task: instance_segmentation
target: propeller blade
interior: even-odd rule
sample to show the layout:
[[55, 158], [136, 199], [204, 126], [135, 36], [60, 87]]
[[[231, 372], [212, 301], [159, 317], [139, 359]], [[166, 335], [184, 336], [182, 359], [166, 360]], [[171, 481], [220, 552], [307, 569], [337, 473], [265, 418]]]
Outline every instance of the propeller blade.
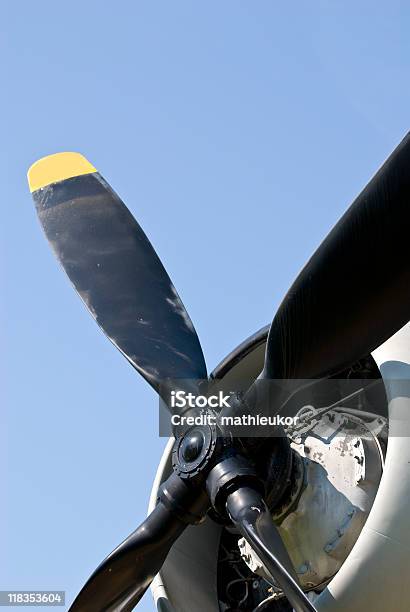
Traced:
[[158, 256], [141, 228], [124, 204], [93, 166], [79, 153], [60, 153], [38, 160], [28, 171], [28, 180], [41, 224], [56, 256], [86, 306], [106, 335], [148, 382], [157, 390], [165, 379], [203, 379], [207, 377], [205, 361], [197, 335], [189, 316]]
[[186, 525], [180, 521], [166, 508], [160, 503], [136, 531], [135, 531], [106, 558], [89, 579], [70, 608], [70, 612], [99, 612], [103, 610], [128, 611], [133, 609], [141, 598], [160, 569], [174, 541], [179, 537]]
[[190, 489], [175, 473], [162, 485], [163, 493], [157, 506], [142, 524], [104, 560], [91, 576], [78, 595], [68, 612], [127, 612], [133, 610], [162, 566], [173, 544], [189, 524], [199, 523], [208, 506], [208, 502], [204, 493]]
[[246, 539], [260, 559], [271, 576], [275, 584], [281, 588], [296, 612], [316, 612], [313, 605], [306, 596], [298, 584], [297, 577], [286, 549], [270, 514], [266, 504], [261, 495], [255, 490], [248, 487], [242, 487], [229, 495], [226, 502], [226, 508], [230, 518], [239, 531]]
[[353, 203], [305, 266], [286, 295], [272, 323], [268, 338], [263, 378], [276, 379], [304, 379], [319, 378], [336, 373], [368, 354], [390, 337], [410, 319], [410, 253], [408, 243], [408, 232], [410, 225], [410, 134], [408, 134]]

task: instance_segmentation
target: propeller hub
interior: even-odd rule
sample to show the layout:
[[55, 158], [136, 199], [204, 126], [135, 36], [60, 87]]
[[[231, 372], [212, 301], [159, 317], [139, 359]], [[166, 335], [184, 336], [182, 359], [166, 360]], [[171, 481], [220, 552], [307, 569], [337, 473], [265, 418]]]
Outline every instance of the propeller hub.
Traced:
[[205, 437], [203, 432], [198, 428], [191, 431], [182, 441], [180, 452], [182, 457], [185, 462], [190, 463], [196, 460], [200, 455], [203, 449], [205, 442]]
[[219, 436], [215, 425], [208, 425], [204, 426], [194, 426], [176, 439], [172, 453], [172, 462], [174, 471], [183, 479], [190, 480], [198, 480], [202, 481], [212, 467], [223, 452], [230, 444], [230, 440]]

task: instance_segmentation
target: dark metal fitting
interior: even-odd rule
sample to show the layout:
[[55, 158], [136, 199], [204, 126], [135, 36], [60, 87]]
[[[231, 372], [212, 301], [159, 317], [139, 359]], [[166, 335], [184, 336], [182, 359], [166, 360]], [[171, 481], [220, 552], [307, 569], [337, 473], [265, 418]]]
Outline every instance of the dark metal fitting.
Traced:
[[192, 427], [181, 436], [176, 439], [172, 452], [172, 464], [174, 472], [182, 479], [195, 483], [203, 482], [213, 467], [233, 444], [232, 438], [222, 436], [220, 431], [216, 425], [202, 425]]
[[159, 491], [158, 500], [183, 522], [187, 524], [197, 524], [203, 521], [210, 506], [210, 502], [207, 494], [203, 487], [198, 487], [190, 486], [174, 472], [169, 479], [161, 486]]
[[212, 505], [215, 510], [221, 517], [226, 518], [226, 513], [225, 506], [227, 497], [239, 487], [248, 486], [252, 487], [264, 495], [264, 484], [249, 461], [240, 455], [234, 455], [223, 460], [212, 469], [207, 478], [206, 486]]
[[172, 453], [172, 463], [174, 471], [182, 479], [191, 480], [201, 476], [206, 469], [214, 454], [218, 439], [216, 427], [207, 425], [201, 427], [195, 426], [186, 431], [184, 435], [176, 439]]

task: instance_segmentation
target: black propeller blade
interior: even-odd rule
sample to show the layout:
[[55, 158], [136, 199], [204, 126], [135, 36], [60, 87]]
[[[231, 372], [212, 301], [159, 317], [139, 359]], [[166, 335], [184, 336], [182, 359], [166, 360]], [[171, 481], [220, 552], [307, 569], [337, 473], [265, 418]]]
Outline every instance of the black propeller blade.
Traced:
[[40, 159], [29, 170], [28, 179], [40, 221], [54, 253], [90, 312], [106, 335], [152, 386], [156, 389], [167, 379], [204, 379], [207, 375], [203, 353], [193, 325], [165, 269], [143, 231], [124, 204], [91, 164], [78, 153], [61, 153]]
[[353, 203], [305, 266], [286, 295], [273, 321], [269, 332], [263, 377], [271, 379], [306, 379], [324, 377], [338, 372], [368, 354], [392, 335], [410, 319], [410, 251], [408, 243], [408, 233], [410, 225], [410, 134], [408, 134]]
[[261, 495], [254, 489], [247, 487], [241, 487], [228, 496], [226, 504], [227, 512], [233, 523], [250, 544], [274, 580], [276, 584], [281, 586], [287, 598], [296, 612], [315, 612], [315, 609], [300, 587], [291, 561], [270, 513]]
[[84, 586], [70, 608], [70, 612], [128, 612], [133, 610], [162, 566], [172, 545], [189, 523], [193, 524], [200, 521], [207, 508], [207, 497], [197, 491], [190, 490], [185, 483], [174, 474], [163, 484], [160, 501], [153, 511], [141, 525], [101, 563]]
[[[408, 229], [410, 225], [410, 132], [394, 151], [329, 234], [302, 270], [285, 297], [272, 322], [268, 335], [264, 368], [258, 380], [250, 389], [244, 401], [223, 410], [224, 416], [236, 416], [265, 410], [271, 415], [278, 413], [300, 386], [308, 386], [315, 380], [336, 374], [370, 353], [410, 320], [410, 251], [408, 247]], [[262, 380], [267, 379], [285, 381], [275, 388], [269, 387], [270, 398]], [[252, 452], [262, 443], [255, 428]]]
[[133, 610], [162, 566], [173, 543], [187, 526], [160, 503], [141, 525], [101, 563], [84, 586], [70, 608], [71, 612], [128, 611]]

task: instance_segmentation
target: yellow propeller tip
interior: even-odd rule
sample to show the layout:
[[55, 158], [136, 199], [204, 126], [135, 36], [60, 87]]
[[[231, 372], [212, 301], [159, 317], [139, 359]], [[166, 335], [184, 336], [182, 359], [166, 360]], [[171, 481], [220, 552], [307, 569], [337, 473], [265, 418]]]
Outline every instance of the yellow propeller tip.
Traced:
[[30, 168], [28, 172], [28, 181], [31, 193], [48, 185], [74, 177], [96, 172], [96, 168], [81, 154], [73, 152], [63, 152], [44, 157], [35, 162]]

